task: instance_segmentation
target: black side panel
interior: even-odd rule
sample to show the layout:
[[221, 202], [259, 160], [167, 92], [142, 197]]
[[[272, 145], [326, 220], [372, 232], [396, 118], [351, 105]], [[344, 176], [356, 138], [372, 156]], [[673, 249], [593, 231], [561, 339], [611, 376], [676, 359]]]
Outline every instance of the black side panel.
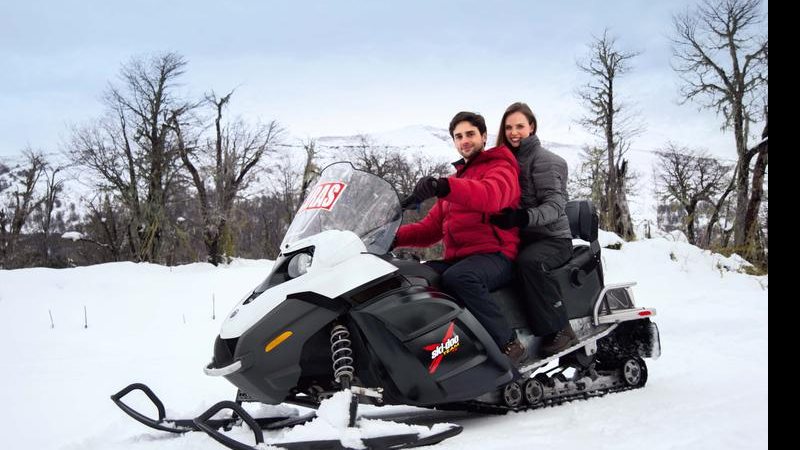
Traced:
[[[290, 298], [279, 305], [239, 338], [235, 348], [234, 359], [242, 360], [243, 368], [239, 372], [226, 376], [229, 381], [250, 396], [264, 403], [275, 404], [282, 402], [289, 392], [296, 384], [301, 372], [300, 359], [304, 345], [316, 332], [339, 316], [345, 309], [344, 305], [336, 304], [334, 300], [326, 299], [328, 308], [320, 307], [320, 299], [310, 301], [294, 298]], [[286, 331], [291, 331], [292, 335], [281, 344], [267, 352], [266, 345]], [[218, 344], [214, 348], [223, 352], [219, 357], [215, 353], [215, 365], [219, 366], [224, 357], [224, 349], [230, 346]]]
[[351, 315], [363, 334], [365, 343], [374, 360], [379, 361], [388, 378], [382, 383], [392, 397], [409, 404], [426, 405], [472, 399], [511, 380], [510, 365], [507, 358], [501, 353], [488, 334], [472, 315], [445, 295], [435, 291], [417, 286], [396, 291], [387, 296], [351, 311]]
[[574, 248], [573, 258], [566, 264], [550, 272], [549, 276], [557, 282], [562, 292], [567, 310], [568, 318], [577, 318], [592, 315], [594, 303], [603, 287], [602, 278], [602, 266], [598, 264], [593, 266], [589, 272], [584, 272], [582, 268], [593, 265], [588, 263], [593, 257], [589, 246], [579, 246]]

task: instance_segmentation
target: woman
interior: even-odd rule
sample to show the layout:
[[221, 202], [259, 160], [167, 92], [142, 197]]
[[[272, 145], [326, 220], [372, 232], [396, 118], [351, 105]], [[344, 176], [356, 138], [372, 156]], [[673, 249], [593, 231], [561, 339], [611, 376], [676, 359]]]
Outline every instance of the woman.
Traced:
[[520, 167], [520, 184], [522, 192], [520, 209], [505, 209], [502, 214], [495, 215], [490, 218], [491, 223], [503, 229], [520, 227], [520, 251], [517, 257], [520, 287], [525, 299], [534, 334], [543, 337], [541, 351], [545, 356], [554, 354], [578, 343], [577, 339], [570, 325], [557, 283], [546, 273], [566, 263], [572, 257], [572, 238], [566, 212], [568, 167], [564, 159], [542, 147], [537, 135], [537, 121], [530, 107], [526, 103], [517, 102], [509, 106], [503, 115], [496, 145], [506, 145], [514, 154]]

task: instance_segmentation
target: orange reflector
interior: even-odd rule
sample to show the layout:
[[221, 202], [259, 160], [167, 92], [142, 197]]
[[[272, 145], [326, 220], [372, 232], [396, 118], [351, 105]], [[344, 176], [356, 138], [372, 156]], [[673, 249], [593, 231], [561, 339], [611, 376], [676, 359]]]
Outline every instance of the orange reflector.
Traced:
[[294, 334], [290, 331], [285, 331], [266, 345], [265, 348], [265, 352], [269, 352], [282, 343], [291, 336]]
[[638, 313], [639, 316], [648, 316], [652, 314], [652, 312], [648, 310], [645, 310]]

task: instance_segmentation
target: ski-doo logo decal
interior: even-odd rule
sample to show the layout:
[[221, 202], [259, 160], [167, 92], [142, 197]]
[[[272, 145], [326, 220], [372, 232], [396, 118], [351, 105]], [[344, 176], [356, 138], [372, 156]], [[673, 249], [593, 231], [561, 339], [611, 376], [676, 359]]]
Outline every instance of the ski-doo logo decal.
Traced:
[[423, 347], [425, 351], [430, 351], [432, 361], [429, 367], [429, 373], [432, 374], [437, 370], [444, 356], [454, 352], [459, 348], [459, 335], [454, 333], [454, 322], [451, 322], [441, 342], [437, 344], [433, 344]]
[[322, 209], [330, 211], [346, 187], [346, 184], [339, 182], [328, 182], [317, 184], [300, 209], [301, 211], [305, 210]]

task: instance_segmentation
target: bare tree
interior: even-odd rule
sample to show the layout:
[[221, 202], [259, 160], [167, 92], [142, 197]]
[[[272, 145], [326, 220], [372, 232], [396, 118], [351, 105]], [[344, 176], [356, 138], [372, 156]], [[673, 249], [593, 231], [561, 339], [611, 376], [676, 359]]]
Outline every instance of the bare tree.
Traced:
[[[768, 131], [765, 119], [765, 125], [762, 134], [762, 141], [752, 150], [756, 151], [757, 156], [753, 171], [750, 197], [746, 211], [745, 222], [746, 225], [745, 258], [752, 262], [761, 263], [765, 266], [767, 265], [767, 254], [766, 239], [761, 239], [761, 225], [759, 219], [759, 213], [764, 193], [764, 183], [767, 172], [768, 160]], [[765, 118], [767, 113], [765, 105]]]
[[214, 119], [213, 136], [200, 146], [188, 142], [177, 116], [173, 114], [169, 123], [177, 136], [177, 149], [184, 167], [189, 173], [196, 190], [203, 220], [203, 238], [208, 254], [208, 261], [215, 265], [228, 260], [232, 253], [233, 245], [229, 227], [234, 202], [239, 194], [245, 190], [259, 169], [259, 164], [279, 138], [281, 130], [277, 123], [273, 121], [265, 125], [250, 127], [240, 120], [229, 123], [223, 123], [223, 112], [230, 101], [233, 91], [220, 98], [213, 93], [206, 95], [206, 103], [214, 108]]
[[[608, 183], [608, 165], [605, 147], [585, 145], [582, 149], [580, 156], [580, 164], [577, 171], [572, 173], [568, 185], [569, 197], [575, 199], [582, 198], [589, 199], [597, 207], [600, 218], [600, 223], [607, 224], [607, 200], [606, 187]], [[624, 172], [624, 191], [627, 196], [636, 190], [639, 176], [635, 171], [629, 170], [626, 163], [625, 172], [618, 171], [618, 177]], [[622, 168], [623, 158], [617, 156], [617, 165]], [[626, 152], [618, 152], [618, 154], [623, 154]]]
[[291, 150], [297, 146], [289, 146], [276, 158], [274, 175], [270, 178], [272, 199], [261, 203], [270, 204], [270, 208], [274, 209], [273, 203], [279, 204], [278, 208], [281, 212], [282, 222], [287, 225], [291, 222], [297, 210], [305, 199], [306, 195], [319, 174], [318, 161], [319, 152], [315, 140], [308, 140], [302, 144], [304, 154], [301, 162]]
[[685, 211], [685, 231], [690, 244], [697, 245], [698, 241], [695, 229], [698, 217], [698, 207], [701, 202], [716, 204], [716, 196], [723, 192], [727, 182], [727, 178], [731, 168], [704, 153], [669, 143], [666, 148], [658, 152], [658, 158], [656, 170], [662, 188], [666, 197], [678, 202]]
[[45, 183], [44, 192], [40, 209], [39, 224], [43, 233], [42, 240], [42, 259], [47, 266], [50, 266], [52, 257], [50, 236], [51, 234], [55, 209], [60, 205], [60, 197], [64, 188], [64, 179], [59, 175], [66, 168], [63, 166], [53, 166], [47, 163], [44, 168], [43, 173]]
[[[733, 174], [729, 179], [727, 184], [714, 202], [710, 205], [711, 213], [706, 225], [706, 229], [704, 235], [706, 240], [702, 243], [704, 248], [710, 248], [712, 244], [712, 239], [714, 235], [714, 228], [720, 221], [722, 214], [730, 203], [728, 200], [729, 195], [734, 191], [736, 178], [736, 170], [734, 166]], [[721, 246], [727, 246], [726, 241], [732, 230], [725, 227], [721, 226], [720, 234], [721, 238]]]
[[255, 198], [247, 198], [237, 203], [239, 230], [237, 241], [242, 243], [240, 250], [241, 256], [249, 258], [276, 258], [280, 251], [279, 245], [284, 235], [288, 225], [285, 213], [285, 207], [280, 196], [272, 193], [267, 195], [260, 195]]
[[[11, 168], [0, 160], [0, 258], [1, 258], [6, 247], [6, 241], [11, 214], [10, 205], [6, 205], [4, 192], [11, 187], [11, 183], [10, 178]], [[3, 259], [0, 259], [1, 264]]]
[[402, 197], [410, 194], [419, 179], [424, 176], [442, 176], [450, 171], [449, 164], [434, 160], [421, 152], [409, 155], [402, 153], [395, 147], [377, 144], [367, 135], [359, 135], [357, 144], [347, 152], [355, 167], [383, 178], [393, 186]]
[[11, 168], [2, 161], [0, 161], [0, 195], [4, 191], [9, 188], [11, 184], [9, 180], [7, 179], [7, 175], [11, 172]]
[[20, 235], [30, 216], [44, 199], [36, 195], [36, 191], [39, 181], [45, 170], [47, 162], [43, 154], [28, 148], [23, 151], [24, 161], [22, 165], [7, 172], [10, 178], [7, 198], [7, 202], [0, 206], [0, 268], [6, 268], [13, 267], [17, 258], [16, 249]]
[[357, 136], [358, 142], [352, 148], [348, 149], [347, 153], [355, 167], [362, 170], [384, 178], [393, 172], [393, 160], [396, 154], [387, 147], [379, 145], [368, 135], [361, 134]]
[[146, 59], [134, 59], [123, 66], [120, 72], [121, 86], [111, 85], [105, 97], [108, 115], [95, 124], [74, 131], [69, 152], [72, 159], [79, 167], [89, 170], [97, 178], [100, 191], [113, 193], [130, 212], [126, 226], [127, 243], [131, 255], [136, 261], [161, 261], [162, 234], [165, 228], [171, 226], [168, 220], [167, 207], [171, 195], [178, 186], [180, 165], [174, 130], [170, 124], [188, 115], [197, 106], [179, 98], [176, 92], [178, 80], [184, 72], [186, 63], [182, 56], [171, 52]]
[[[766, 27], [760, 27], [766, 18], [761, 11], [761, 0], [706, 0], [693, 11], [687, 11], [674, 17], [675, 35], [673, 39], [674, 69], [682, 78], [681, 96], [684, 102], [695, 101], [703, 108], [712, 108], [724, 117], [722, 129], [733, 129], [738, 158], [736, 173], [736, 212], [734, 226], [734, 246], [740, 248], [745, 246], [754, 230], [751, 225], [757, 216], [757, 211], [748, 214], [748, 206], [757, 207], [759, 202], [748, 202], [749, 190], [750, 162], [758, 152], [758, 148], [748, 148], [750, 125], [761, 119], [760, 103], [765, 97], [768, 84], [768, 41]], [[762, 162], [766, 170], [766, 154]]]
[[120, 211], [119, 208], [115, 208], [108, 194], [104, 194], [84, 201], [88, 209], [88, 213], [84, 219], [82, 225], [83, 232], [79, 241], [90, 244], [93, 248], [103, 250], [93, 257], [95, 261], [123, 261], [123, 247], [126, 235], [126, 227], [119, 222], [127, 222], [125, 216], [128, 211]]
[[319, 156], [319, 152], [316, 145], [316, 140], [312, 139], [303, 142], [302, 145], [306, 155], [304, 167], [302, 175], [298, 204], [303, 204], [307, 194], [313, 183], [319, 175], [320, 169], [317, 165], [317, 160]]
[[763, 256], [763, 266], [765, 270], [768, 270], [768, 248], [769, 250], [768, 241], [768, 190], [765, 190], [762, 200], [763, 207], [760, 211], [760, 216], [759, 218], [761, 225], [760, 229], [761, 231], [760, 235], [763, 242], [764, 255]]
[[601, 223], [606, 223], [605, 215], [608, 209], [605, 203], [607, 199], [605, 192], [605, 188], [607, 181], [607, 162], [605, 149], [597, 146], [584, 145], [581, 150], [580, 159], [581, 161], [578, 170], [573, 173], [568, 187], [570, 198], [585, 198], [590, 199], [597, 208], [600, 214], [600, 219]]
[[629, 113], [628, 108], [620, 99], [616, 83], [621, 76], [630, 70], [629, 61], [640, 53], [634, 52], [624, 52], [616, 49], [616, 40], [608, 35], [607, 29], [600, 38], [595, 37], [589, 45], [590, 53], [588, 61], [578, 63], [579, 69], [589, 75], [591, 80], [577, 92], [589, 112], [580, 121], [583, 126], [602, 139], [607, 163], [605, 192], [606, 220], [605, 226], [627, 240], [635, 239], [633, 227], [625, 192], [626, 173], [628, 169], [627, 162], [623, 157], [625, 151], [629, 146], [628, 140], [640, 133], [642, 128]]

